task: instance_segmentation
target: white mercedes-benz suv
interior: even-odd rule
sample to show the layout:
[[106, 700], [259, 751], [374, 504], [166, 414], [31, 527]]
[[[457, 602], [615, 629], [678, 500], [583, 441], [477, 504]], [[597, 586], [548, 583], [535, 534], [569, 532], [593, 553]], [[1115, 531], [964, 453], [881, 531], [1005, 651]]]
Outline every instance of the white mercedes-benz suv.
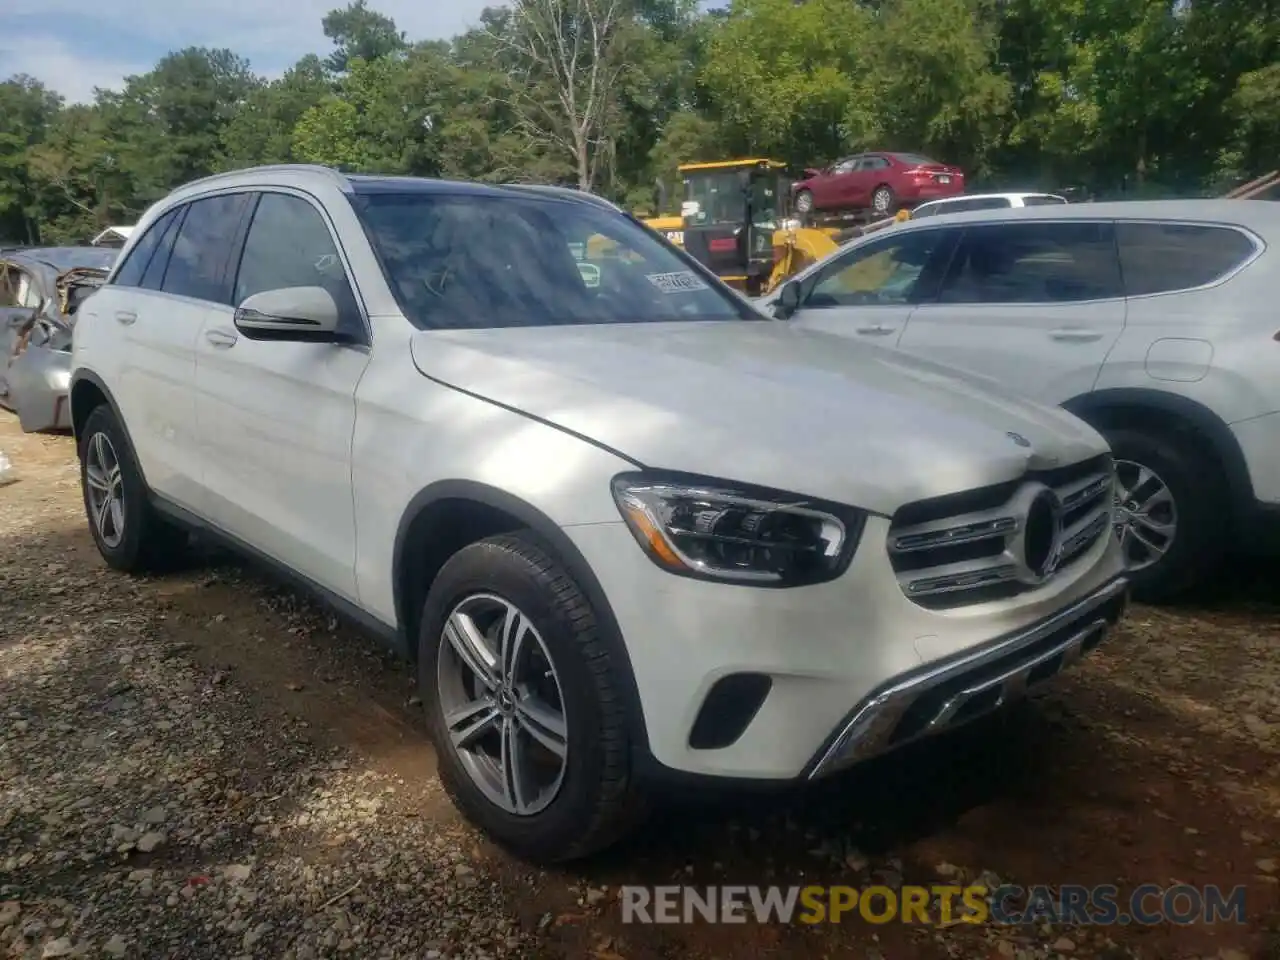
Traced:
[[471, 820], [520, 856], [546, 861], [580, 857], [617, 839], [663, 781], [806, 781], [994, 709], [1093, 649], [1122, 614], [1128, 591], [1112, 526], [1112, 456], [1098, 433], [1065, 411], [1026, 402], [981, 379], [766, 318], [689, 257], [605, 201], [564, 190], [343, 175], [322, 167], [278, 166], [231, 172], [184, 186], [146, 212], [104, 286], [84, 303], [74, 336], [71, 405], [91, 533], [108, 564], [129, 572], [164, 564], [194, 531], [223, 541], [307, 586], [415, 660], [443, 784]]

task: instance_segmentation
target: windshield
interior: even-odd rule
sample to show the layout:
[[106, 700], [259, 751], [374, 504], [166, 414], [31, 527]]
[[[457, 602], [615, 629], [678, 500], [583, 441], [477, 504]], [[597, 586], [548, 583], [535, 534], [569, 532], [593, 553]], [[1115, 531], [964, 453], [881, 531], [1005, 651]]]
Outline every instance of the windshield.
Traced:
[[746, 212], [746, 199], [742, 182], [737, 169], [692, 172], [685, 175], [685, 220], [691, 225], [726, 224], [741, 224]]
[[452, 329], [678, 321], [762, 320], [733, 294], [695, 270], [675, 250], [646, 228], [612, 210], [581, 202], [538, 198], [412, 193], [359, 195], [352, 199], [384, 267], [390, 285], [410, 321], [421, 328]]

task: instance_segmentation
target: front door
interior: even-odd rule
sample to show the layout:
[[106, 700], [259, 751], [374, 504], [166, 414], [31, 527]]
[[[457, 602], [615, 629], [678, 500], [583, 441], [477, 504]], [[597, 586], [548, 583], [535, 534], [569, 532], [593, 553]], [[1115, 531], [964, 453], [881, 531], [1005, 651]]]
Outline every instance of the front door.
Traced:
[[856, 246], [834, 258], [802, 282], [801, 306], [791, 319], [796, 325], [887, 347], [895, 347], [917, 303], [929, 296], [944, 263], [950, 233], [940, 230], [913, 230], [876, 238]]
[[1111, 222], [1074, 221], [1010, 222], [971, 226], [965, 229], [935, 299], [916, 308], [898, 344], [905, 352], [996, 378], [1013, 390], [1054, 405], [1092, 390], [1105, 359], [1125, 327], [1126, 309]]
[[[259, 198], [245, 238], [229, 301], [210, 312], [197, 343], [196, 400], [209, 518], [219, 527], [255, 549], [344, 598], [355, 602], [355, 520], [351, 481], [351, 447], [355, 417], [354, 392], [369, 359], [367, 330], [326, 216], [303, 195], [268, 191]], [[340, 307], [347, 344], [262, 341], [245, 338], [234, 326], [234, 306], [264, 290], [317, 285], [328, 289]]]

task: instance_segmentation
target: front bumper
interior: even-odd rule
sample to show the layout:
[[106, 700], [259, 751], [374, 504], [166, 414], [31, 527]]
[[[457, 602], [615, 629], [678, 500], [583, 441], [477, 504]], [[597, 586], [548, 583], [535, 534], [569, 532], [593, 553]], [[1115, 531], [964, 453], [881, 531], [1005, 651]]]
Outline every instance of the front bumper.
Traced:
[[[926, 685], [915, 678], [993, 650], [1014, 651], [1034, 642], [1044, 624], [1114, 588], [1124, 570], [1115, 537], [1103, 537], [1066, 573], [1038, 590], [1014, 598], [944, 611], [929, 610], [905, 597], [885, 549], [890, 521], [874, 515], [867, 520], [860, 546], [845, 574], [830, 583], [791, 589], [765, 589], [674, 577], [647, 560], [622, 521], [569, 527], [564, 530], [598, 579], [622, 634], [639, 698], [641, 759], [656, 778], [794, 781], [831, 768], [845, 758], [821, 759], [840, 740], [839, 755], [863, 734], [844, 736], [861, 706], [910, 679], [921, 692]], [[756, 698], [738, 713], [739, 728], [721, 735], [698, 738], [699, 722], [709, 719], [713, 703], [726, 714]], [[854, 760], [869, 749], [859, 744]]]
[[1128, 582], [1121, 576], [1070, 607], [1031, 627], [1000, 638], [983, 648], [896, 678], [863, 700], [811, 766], [807, 777], [816, 779], [909, 742], [964, 724], [1018, 699], [1095, 649], [1124, 614], [1128, 598]]

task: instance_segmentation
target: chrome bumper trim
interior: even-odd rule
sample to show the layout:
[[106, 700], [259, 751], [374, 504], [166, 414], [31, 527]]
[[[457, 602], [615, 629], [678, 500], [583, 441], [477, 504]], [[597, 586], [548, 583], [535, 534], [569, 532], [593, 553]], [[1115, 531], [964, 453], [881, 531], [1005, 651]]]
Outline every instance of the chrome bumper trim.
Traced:
[[[1077, 662], [1104, 640], [1127, 606], [1128, 581], [1121, 576], [1069, 607], [1024, 630], [1000, 638], [980, 648], [895, 678], [861, 701], [811, 765], [807, 779], [816, 779], [885, 751], [971, 720], [1017, 699], [1029, 689]], [[912, 707], [923, 705], [926, 711], [916, 716], [903, 736], [898, 732]], [[933, 692], [942, 698], [934, 705], [922, 699]]]

